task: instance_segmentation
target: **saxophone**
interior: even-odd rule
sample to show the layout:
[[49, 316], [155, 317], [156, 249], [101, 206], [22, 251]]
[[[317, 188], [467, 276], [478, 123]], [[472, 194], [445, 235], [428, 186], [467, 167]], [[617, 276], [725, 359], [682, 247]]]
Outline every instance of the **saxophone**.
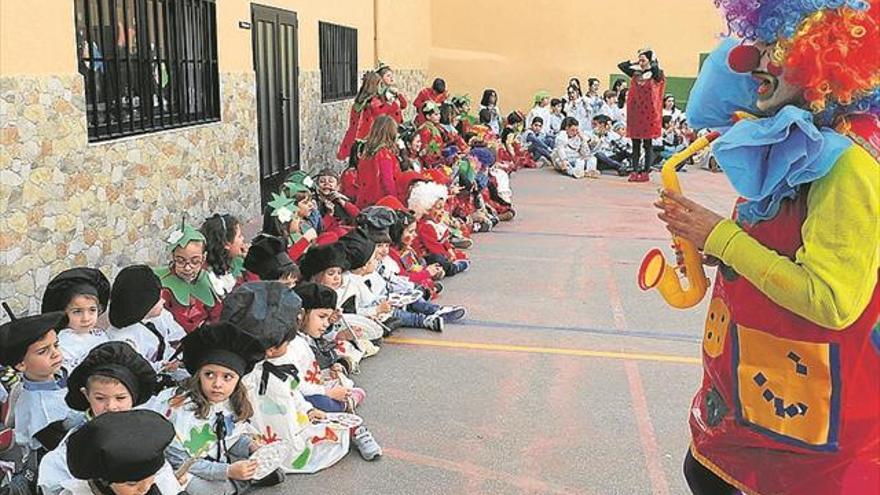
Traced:
[[[674, 266], [667, 263], [662, 252], [655, 248], [648, 252], [642, 262], [638, 274], [638, 285], [643, 290], [657, 288], [663, 298], [670, 306], [681, 309], [689, 308], [699, 303], [705, 295], [709, 282], [703, 267], [702, 256], [693, 243], [677, 236], [673, 236], [673, 249], [682, 254], [682, 264]], [[669, 158], [662, 167], [661, 176], [664, 189], [681, 194], [681, 188], [676, 172], [678, 165], [707, 146], [719, 136], [719, 132], [713, 132], [699, 138], [685, 149]], [[688, 284], [686, 289], [682, 287], [681, 278], [678, 272], [683, 268]]]

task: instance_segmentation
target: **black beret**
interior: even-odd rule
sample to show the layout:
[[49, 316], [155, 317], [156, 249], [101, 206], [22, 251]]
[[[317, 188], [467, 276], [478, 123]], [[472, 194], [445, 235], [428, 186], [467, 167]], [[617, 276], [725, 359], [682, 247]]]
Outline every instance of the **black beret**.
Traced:
[[333, 267], [339, 267], [345, 269], [347, 265], [346, 257], [341, 245], [337, 242], [327, 245], [310, 247], [306, 252], [300, 261], [300, 271], [304, 280], [308, 280], [315, 275], [323, 271]]
[[174, 427], [161, 415], [151, 410], [133, 410], [122, 412], [107, 412], [88, 422], [71, 434], [68, 440], [67, 462], [70, 472], [75, 478], [83, 480], [100, 480], [111, 483], [133, 482], [140, 481], [157, 473], [165, 463], [165, 450], [174, 438]]
[[337, 301], [337, 295], [335, 291], [324, 285], [311, 282], [305, 282], [296, 286], [294, 290], [299, 296], [302, 301], [302, 307], [307, 310], [316, 309], [336, 309]]
[[221, 320], [234, 324], [257, 338], [264, 349], [276, 346], [292, 339], [295, 335], [297, 327], [297, 318], [302, 306], [300, 298], [293, 289], [280, 282], [263, 281], [246, 283], [237, 288], [224, 299]]
[[224, 322], [201, 326], [183, 338], [181, 344], [184, 366], [194, 376], [203, 365], [214, 364], [226, 367], [234, 371], [241, 377], [249, 373], [257, 363], [265, 358], [265, 350], [262, 344], [253, 336], [232, 323]]
[[109, 318], [110, 323], [117, 328], [122, 328], [141, 321], [157, 303], [160, 297], [161, 283], [152, 269], [145, 265], [133, 265], [122, 269], [116, 277], [112, 285]]
[[356, 228], [341, 237], [339, 241], [343, 248], [347, 262], [347, 269], [352, 270], [360, 268], [367, 264], [373, 255], [375, 250], [375, 244], [362, 228]]
[[259, 276], [261, 280], [276, 280], [283, 271], [293, 269], [295, 265], [288, 254], [285, 243], [281, 238], [273, 236], [262, 235], [253, 242], [244, 260], [244, 267], [249, 271]]
[[114, 378], [120, 381], [128, 390], [132, 397], [134, 407], [144, 403], [156, 392], [157, 375], [149, 362], [144, 358], [127, 343], [119, 341], [111, 341], [99, 345], [92, 349], [79, 365], [73, 370], [68, 378], [68, 390], [65, 399], [68, 405], [74, 410], [85, 411], [90, 407], [87, 398], [81, 390], [85, 386], [91, 376], [98, 375]]
[[0, 364], [13, 367], [22, 362], [30, 345], [38, 341], [51, 330], [61, 330], [68, 323], [64, 312], [57, 311], [38, 315], [16, 318], [0, 326]]
[[98, 269], [85, 267], [78, 267], [63, 271], [50, 281], [43, 294], [41, 312], [46, 313], [54, 311], [64, 311], [72, 298], [78, 295], [90, 295], [96, 297], [101, 307], [100, 311], [106, 311], [110, 295], [110, 283], [106, 276]]

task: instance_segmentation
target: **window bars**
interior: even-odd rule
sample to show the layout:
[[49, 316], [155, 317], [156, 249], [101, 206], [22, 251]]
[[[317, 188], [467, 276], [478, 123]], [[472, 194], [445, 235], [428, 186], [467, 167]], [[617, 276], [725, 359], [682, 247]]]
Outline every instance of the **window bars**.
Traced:
[[354, 97], [357, 92], [357, 29], [323, 22], [319, 22], [319, 35], [322, 102], [329, 102]]
[[216, 27], [216, 6], [214, 0], [75, 0], [75, 12], [79, 71], [84, 76], [89, 141], [94, 142], [219, 120], [220, 112]]

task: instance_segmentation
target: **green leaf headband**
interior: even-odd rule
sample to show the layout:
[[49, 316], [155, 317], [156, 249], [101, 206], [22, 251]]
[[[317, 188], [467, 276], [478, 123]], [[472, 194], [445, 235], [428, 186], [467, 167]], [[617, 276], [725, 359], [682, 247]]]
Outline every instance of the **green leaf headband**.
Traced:
[[271, 208], [271, 215], [276, 217], [280, 222], [285, 223], [290, 222], [293, 218], [295, 206], [295, 199], [282, 194], [278, 194], [272, 193], [272, 201], [268, 202], [268, 206]]
[[206, 239], [201, 232], [190, 224], [186, 223], [184, 219], [181, 223], [180, 227], [172, 232], [166, 241], [169, 246], [169, 251], [173, 252], [176, 248], [183, 248], [191, 242], [200, 242], [205, 243]]

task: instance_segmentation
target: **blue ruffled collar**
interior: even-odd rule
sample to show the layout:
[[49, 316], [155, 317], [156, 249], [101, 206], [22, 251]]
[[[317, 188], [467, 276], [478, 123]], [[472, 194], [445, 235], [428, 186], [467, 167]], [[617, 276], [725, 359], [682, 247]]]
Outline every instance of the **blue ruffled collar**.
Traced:
[[783, 200], [794, 197], [801, 185], [810, 183], [826, 175], [840, 156], [853, 142], [829, 128], [816, 128], [809, 111], [792, 106], [787, 106], [771, 117], [752, 120], [744, 120], [735, 124], [713, 144], [713, 153], [736, 191], [746, 200], [737, 207], [737, 218], [742, 223], [751, 225], [775, 217]]

